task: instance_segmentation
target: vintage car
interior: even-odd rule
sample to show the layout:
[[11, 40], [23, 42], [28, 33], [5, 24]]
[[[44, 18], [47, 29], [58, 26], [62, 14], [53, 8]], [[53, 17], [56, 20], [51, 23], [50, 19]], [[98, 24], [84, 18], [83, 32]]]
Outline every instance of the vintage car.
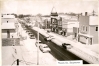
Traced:
[[67, 49], [71, 49], [73, 46], [71, 44], [67, 43], [63, 43], [62, 46], [63, 48], [67, 50]]
[[43, 44], [39, 46], [40, 50], [44, 53], [50, 52], [52, 50], [47, 46], [49, 45]]

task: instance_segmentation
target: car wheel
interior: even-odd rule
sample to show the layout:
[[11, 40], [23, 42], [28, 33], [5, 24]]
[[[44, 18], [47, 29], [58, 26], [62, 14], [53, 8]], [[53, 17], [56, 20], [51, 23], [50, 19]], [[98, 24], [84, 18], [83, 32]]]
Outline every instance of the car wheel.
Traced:
[[47, 41], [47, 38], [44, 38], [45, 41]]

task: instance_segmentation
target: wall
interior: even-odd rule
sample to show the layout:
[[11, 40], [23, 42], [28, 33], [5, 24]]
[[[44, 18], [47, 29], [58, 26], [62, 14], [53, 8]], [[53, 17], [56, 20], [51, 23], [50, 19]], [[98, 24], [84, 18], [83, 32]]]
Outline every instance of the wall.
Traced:
[[73, 32], [73, 27], [78, 27], [79, 26], [79, 22], [68, 22], [67, 29], [68, 29], [67, 32]]
[[2, 38], [2, 46], [13, 46], [13, 44], [16, 46], [20, 46], [20, 38]]
[[10, 22], [15, 22], [15, 19], [13, 18], [9, 19], [11, 18], [6, 19], [8, 18], [2, 18], [1, 21], [3, 23], [7, 23], [7, 20], [9, 24], [9, 22], [12, 23]]
[[77, 27], [73, 27], [73, 33], [78, 33], [78, 29], [80, 28]]
[[80, 37], [80, 42], [83, 42], [81, 43], [86, 44], [86, 38], [81, 36]]
[[89, 26], [90, 25], [98, 25], [98, 16], [90, 16]]
[[[15, 29], [10, 29], [10, 37], [11, 39], [13, 34], [13, 38], [16, 37], [15, 33], [16, 35]], [[4, 29], [2, 31], [2, 38], [7, 38], [7, 31], [8, 30]]]
[[[80, 16], [79, 19], [79, 32], [84, 34], [88, 34], [89, 30], [88, 25], [89, 27], [89, 16]], [[83, 26], [87, 27], [87, 32], [85, 27], [84, 29], [86, 30], [83, 30], [83, 27], [81, 26]]]
[[98, 44], [98, 31], [96, 31], [96, 27], [98, 27], [98, 25], [91, 25], [90, 28], [90, 35], [94, 36], [93, 37], [93, 44]]
[[[73, 34], [74, 38], [78, 39], [78, 38], [77, 35], [78, 37], [79, 28], [77, 27], [73, 27]], [[75, 34], [76, 34], [76, 35], [75, 36]]]

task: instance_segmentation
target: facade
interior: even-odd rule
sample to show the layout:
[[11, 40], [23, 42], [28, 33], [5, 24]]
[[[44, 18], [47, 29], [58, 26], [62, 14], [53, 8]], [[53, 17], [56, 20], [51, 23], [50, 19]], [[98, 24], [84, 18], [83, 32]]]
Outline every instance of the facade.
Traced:
[[16, 29], [17, 25], [16, 27], [17, 24], [16, 19], [14, 15], [6, 14], [2, 14], [1, 18], [1, 22], [2, 34], [2, 46], [9, 46], [16, 45], [20, 45], [20, 38], [18, 38], [17, 34], [16, 31], [17, 33]]
[[53, 8], [51, 14], [51, 22], [50, 27], [51, 25], [51, 31], [56, 32], [57, 32], [58, 26], [57, 28], [58, 22], [58, 14], [55, 10], [55, 8]]
[[78, 42], [78, 39], [79, 27], [73, 27], [73, 39], [76, 39]]
[[90, 16], [86, 14], [88, 13], [85, 13], [85, 16], [80, 16], [79, 19], [80, 24], [79, 22], [79, 28], [78, 41], [83, 43], [86, 44], [98, 44], [98, 16]]
[[50, 16], [49, 15], [45, 15], [43, 16], [42, 17], [42, 21], [43, 23], [42, 24], [44, 29], [50, 29], [50, 21], [51, 23]]
[[65, 17], [62, 18], [62, 32], [63, 32], [67, 33], [65, 34], [66, 36], [74, 34], [73, 33], [73, 27], [78, 27], [79, 25], [78, 18], [75, 16], [68, 16], [67, 18]]
[[51, 31], [58, 33], [60, 33], [60, 32], [62, 29], [62, 18], [58, 16], [58, 14], [55, 10], [55, 8], [53, 8], [51, 14], [51, 21], [50, 28], [51, 26]]
[[2, 38], [14, 38], [15, 36], [14, 35], [16, 32], [15, 28], [16, 30], [15, 26], [15, 22], [16, 20], [14, 16], [15, 15], [2, 15], [2, 20], [1, 18], [2, 24], [1, 23], [2, 33]]

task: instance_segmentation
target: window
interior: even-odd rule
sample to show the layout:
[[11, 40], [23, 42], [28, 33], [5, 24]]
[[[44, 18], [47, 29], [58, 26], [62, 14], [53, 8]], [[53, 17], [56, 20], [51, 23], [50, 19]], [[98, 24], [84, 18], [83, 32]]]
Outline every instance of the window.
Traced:
[[87, 32], [87, 28], [86, 26], [86, 30]]
[[98, 27], [96, 27], [96, 31], [98, 31]]
[[83, 27], [82, 25], [81, 30], [84, 31], [84, 26]]
[[7, 22], [8, 24], [8, 21]]
[[85, 26], [83, 26], [83, 32], [85, 30]]

